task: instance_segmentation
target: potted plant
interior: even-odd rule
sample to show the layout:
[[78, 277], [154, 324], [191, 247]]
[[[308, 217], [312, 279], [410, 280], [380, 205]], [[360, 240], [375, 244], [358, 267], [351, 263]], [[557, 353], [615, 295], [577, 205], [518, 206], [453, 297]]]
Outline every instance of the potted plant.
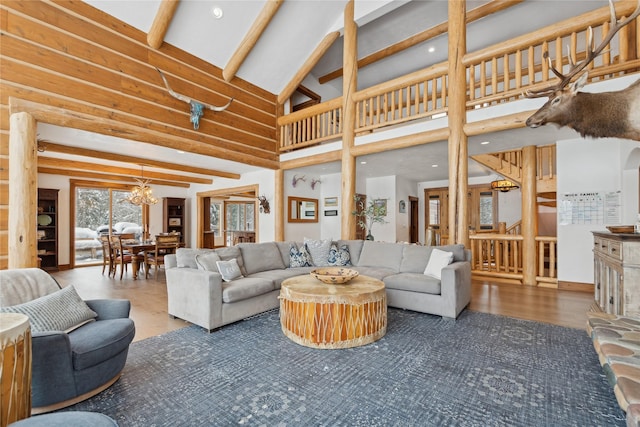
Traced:
[[386, 199], [374, 199], [369, 202], [367, 206], [365, 206], [365, 202], [357, 196], [353, 197], [359, 209], [351, 213], [357, 217], [357, 222], [358, 226], [367, 231], [366, 240], [374, 240], [372, 233], [372, 224], [379, 223], [383, 224], [388, 222], [385, 220], [386, 214]]

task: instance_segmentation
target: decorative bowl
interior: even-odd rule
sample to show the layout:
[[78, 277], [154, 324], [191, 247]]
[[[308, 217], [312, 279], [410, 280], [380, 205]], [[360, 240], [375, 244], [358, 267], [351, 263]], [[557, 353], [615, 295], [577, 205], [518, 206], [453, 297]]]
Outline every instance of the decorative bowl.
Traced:
[[607, 229], [612, 233], [624, 233], [622, 234], [630, 233], [634, 233], [634, 226], [632, 225], [626, 225], [622, 226], [606, 226]]
[[357, 271], [350, 269], [342, 267], [325, 267], [312, 270], [310, 274], [319, 280], [326, 284], [344, 284], [348, 282], [359, 275]]

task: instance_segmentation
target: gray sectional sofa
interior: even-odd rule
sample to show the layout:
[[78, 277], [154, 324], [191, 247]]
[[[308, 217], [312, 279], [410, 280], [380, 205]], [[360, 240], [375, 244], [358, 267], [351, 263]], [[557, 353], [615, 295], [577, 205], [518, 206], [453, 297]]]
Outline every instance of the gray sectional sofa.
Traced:
[[[263, 243], [242, 243], [235, 246], [215, 249], [198, 249], [180, 248], [176, 254], [166, 256], [165, 261], [169, 315], [194, 323], [210, 331], [219, 327], [277, 307], [281, 282], [288, 278], [306, 274], [316, 267], [291, 267], [290, 251], [292, 243], [300, 248], [303, 243], [289, 242], [267, 242]], [[461, 245], [435, 247], [357, 240], [335, 241], [337, 248], [348, 247], [352, 267], [361, 274], [379, 279], [385, 283], [388, 306], [432, 314], [455, 319], [470, 301], [471, 285], [470, 252]], [[453, 262], [441, 269], [441, 280], [423, 274], [430, 258], [433, 247], [453, 253]], [[223, 281], [212, 259], [228, 260], [237, 259], [243, 277], [229, 282]]]

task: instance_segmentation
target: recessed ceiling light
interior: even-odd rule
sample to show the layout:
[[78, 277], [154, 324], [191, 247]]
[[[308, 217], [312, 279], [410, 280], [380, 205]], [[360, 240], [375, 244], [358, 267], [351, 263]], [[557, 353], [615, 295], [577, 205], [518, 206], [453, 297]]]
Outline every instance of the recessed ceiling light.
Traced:
[[181, 150], [176, 150], [176, 152], [180, 154], [184, 154], [186, 152]]
[[490, 141], [485, 141], [481, 142], [481, 145], [486, 145], [490, 144]]
[[214, 7], [213, 7], [211, 12], [214, 18], [218, 19], [222, 18], [223, 14], [223, 10], [220, 7], [216, 6]]
[[431, 53], [435, 52], [435, 47], [433, 46], [431, 46], [427, 49], [429, 53]]
[[439, 166], [436, 164], [432, 164], [432, 168], [435, 168]]
[[368, 163], [365, 161], [362, 161], [359, 163], [363, 165], [366, 164]]

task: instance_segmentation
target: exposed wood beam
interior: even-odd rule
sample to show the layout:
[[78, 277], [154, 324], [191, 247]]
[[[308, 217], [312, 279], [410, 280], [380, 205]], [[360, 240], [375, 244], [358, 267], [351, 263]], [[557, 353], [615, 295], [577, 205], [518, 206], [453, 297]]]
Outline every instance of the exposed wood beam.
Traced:
[[[425, 41], [446, 33], [448, 28], [448, 22], [444, 22], [437, 25], [408, 38], [371, 54], [357, 61], [359, 70], [366, 66], [407, 49]], [[466, 15], [466, 23], [468, 24], [479, 19], [520, 3], [525, 0], [494, 0], [469, 11]], [[319, 83], [323, 84], [342, 76], [343, 71], [342, 68], [319, 77]]]
[[237, 174], [208, 169], [189, 166], [137, 157], [82, 148], [68, 146], [50, 142], [40, 141], [39, 145], [46, 151], [84, 156], [106, 160], [138, 164], [143, 164], [148, 166], [199, 174], [203, 175], [223, 177], [233, 179], [239, 179], [241, 175]]
[[333, 44], [340, 34], [337, 30], [326, 35], [314, 50], [294, 76], [285, 87], [278, 97], [278, 103], [283, 103], [287, 101], [299, 86], [307, 75], [310, 73], [313, 68], [326, 52]]
[[[143, 173], [140, 169], [135, 169], [113, 166], [102, 165], [94, 163], [39, 156], [38, 159], [38, 166], [68, 170], [82, 170], [94, 172], [115, 174], [122, 175], [129, 177], [137, 177]], [[144, 179], [157, 179], [190, 183], [209, 184], [213, 183], [212, 179], [194, 177], [190, 176], [169, 174], [150, 171], [144, 171]]]
[[259, 39], [271, 20], [275, 15], [284, 0], [268, 0], [246, 35], [232, 56], [222, 72], [223, 78], [228, 82], [234, 78], [238, 70]]
[[296, 89], [296, 91], [305, 96], [313, 100], [321, 101], [321, 96], [315, 92], [304, 86], [303, 85], [299, 85]]
[[180, 0], [163, 0], [160, 5], [151, 27], [147, 35], [147, 41], [150, 47], [157, 50], [162, 44], [169, 26], [172, 20]]
[[[119, 175], [115, 175], [81, 171], [73, 170], [42, 167], [38, 167], [38, 173], [76, 177], [88, 178], [100, 180], [118, 181], [125, 182], [130, 182], [133, 184], [137, 183], [130, 177]], [[186, 183], [155, 180], [151, 180], [150, 184], [176, 187], [189, 188], [190, 184]]]

